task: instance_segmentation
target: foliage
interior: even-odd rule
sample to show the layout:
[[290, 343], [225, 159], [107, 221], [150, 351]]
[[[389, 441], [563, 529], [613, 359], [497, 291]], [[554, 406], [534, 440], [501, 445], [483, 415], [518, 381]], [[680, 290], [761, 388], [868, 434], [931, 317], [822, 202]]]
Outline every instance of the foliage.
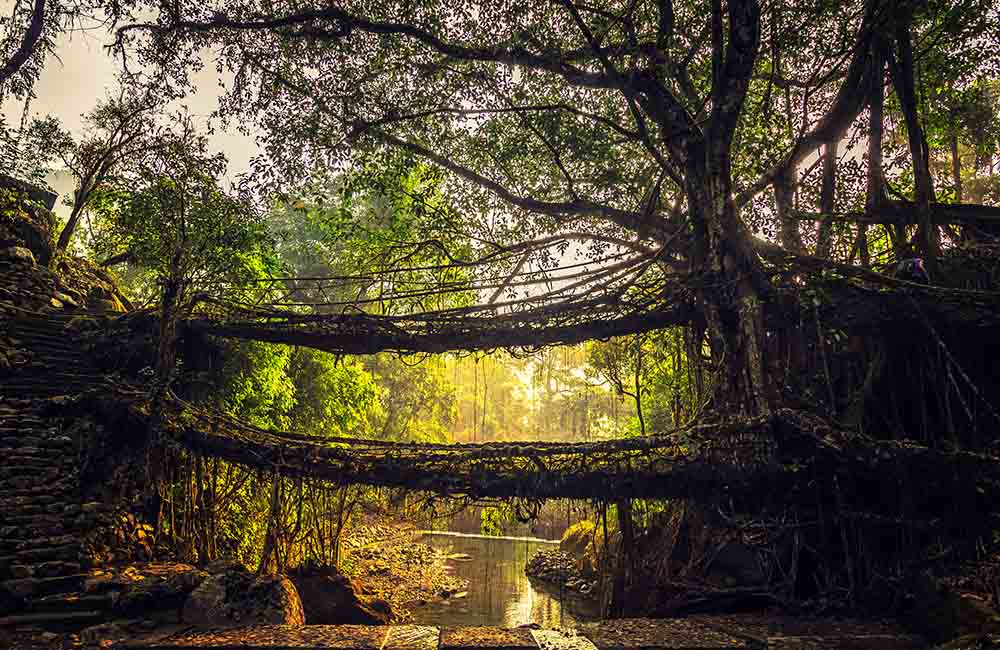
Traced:
[[492, 537], [499, 537], [504, 535], [504, 525], [510, 518], [509, 509], [502, 506], [485, 506], [480, 510], [481, 524], [481, 534]]
[[[376, 313], [401, 313], [468, 304], [474, 297], [461, 289], [470, 276], [460, 268], [447, 267], [457, 257], [469, 256], [469, 239], [457, 231], [456, 218], [441, 190], [440, 173], [407, 157], [384, 160], [360, 160], [339, 175], [317, 174], [273, 207], [270, 222], [279, 242], [280, 255], [300, 277], [333, 276], [342, 278], [319, 294], [305, 283], [292, 297], [322, 309], [335, 309], [346, 300]], [[432, 291], [435, 285], [446, 285], [451, 288], [445, 295]]]
[[455, 387], [447, 381], [442, 364], [432, 361], [413, 363], [404, 358], [387, 355], [375, 355], [366, 359], [366, 365], [380, 389], [381, 417], [374, 422], [373, 437], [386, 440], [402, 440], [426, 442], [446, 442], [450, 440], [450, 429], [456, 418]]
[[294, 377], [289, 374], [293, 352], [286, 346], [256, 342], [241, 342], [231, 346], [225, 357], [225, 363], [219, 383], [223, 390], [218, 398], [225, 412], [257, 426], [288, 429], [292, 421], [291, 412], [297, 401], [298, 392]]
[[291, 429], [315, 435], [366, 435], [375, 430], [384, 415], [380, 400], [386, 388], [367, 373], [361, 363], [354, 360], [338, 359], [332, 355], [305, 348], [296, 348], [292, 352], [287, 372], [294, 384], [295, 405], [290, 414]]
[[66, 249], [81, 218], [111, 179], [138, 175], [142, 166], [151, 163], [148, 157], [165, 144], [165, 136], [155, 119], [155, 113], [161, 109], [161, 99], [123, 87], [118, 95], [106, 98], [84, 116], [84, 134], [78, 140], [62, 127], [58, 119], [52, 116], [34, 119], [26, 134], [26, 145], [37, 157], [39, 164], [53, 171], [58, 167], [71, 173], [76, 184], [72, 197], [67, 197], [66, 202], [71, 208], [70, 217], [57, 245], [59, 249]]
[[227, 192], [219, 183], [225, 172], [226, 160], [223, 155], [209, 153], [207, 138], [197, 133], [188, 117], [178, 116], [172, 132], [133, 172], [109, 182], [93, 198], [96, 215], [94, 248], [104, 256], [127, 255], [131, 263], [145, 270], [159, 282], [172, 278], [180, 283], [185, 299], [200, 291], [218, 297], [244, 296], [255, 291], [255, 281], [276, 269], [277, 261], [273, 254], [271, 238], [260, 216], [248, 198]]

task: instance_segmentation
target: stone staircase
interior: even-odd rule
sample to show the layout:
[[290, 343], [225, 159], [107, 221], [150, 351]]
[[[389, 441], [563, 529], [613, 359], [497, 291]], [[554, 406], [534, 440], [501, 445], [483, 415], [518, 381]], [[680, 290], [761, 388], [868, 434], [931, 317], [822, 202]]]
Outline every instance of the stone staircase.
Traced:
[[81, 564], [81, 542], [98, 504], [83, 504], [78, 475], [79, 443], [64, 433], [62, 421], [48, 414], [60, 396], [69, 396], [100, 385], [104, 377], [88, 359], [82, 341], [69, 326], [72, 316], [60, 314], [38, 315], [19, 314], [5, 322], [4, 335], [8, 349], [16, 350], [15, 361], [0, 377], [0, 593], [0, 598], [18, 603], [14, 614], [0, 618], [0, 629], [37, 629], [52, 632], [73, 632], [102, 620], [111, 598], [104, 596], [88, 596], [82, 592], [86, 575]]
[[43, 315], [24, 313], [6, 321], [7, 327], [6, 337], [14, 348], [20, 349], [26, 356], [26, 360], [10, 369], [0, 385], [0, 398], [34, 400], [78, 393], [96, 387], [105, 379], [85, 353], [83, 338], [76, 333], [73, 321], [81, 317], [70, 314], [49, 314]]

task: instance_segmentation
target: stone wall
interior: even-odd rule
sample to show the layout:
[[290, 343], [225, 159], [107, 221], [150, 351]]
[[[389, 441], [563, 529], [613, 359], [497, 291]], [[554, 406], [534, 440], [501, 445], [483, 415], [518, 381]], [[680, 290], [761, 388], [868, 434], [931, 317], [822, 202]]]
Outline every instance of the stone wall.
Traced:
[[47, 404], [43, 401], [1, 400], [0, 405], [0, 547], [0, 583], [8, 598], [8, 605], [19, 605], [36, 598], [79, 589], [82, 584], [81, 539], [100, 512], [100, 504], [82, 502], [76, 462], [77, 452], [75, 441], [63, 434], [61, 422], [45, 415]]

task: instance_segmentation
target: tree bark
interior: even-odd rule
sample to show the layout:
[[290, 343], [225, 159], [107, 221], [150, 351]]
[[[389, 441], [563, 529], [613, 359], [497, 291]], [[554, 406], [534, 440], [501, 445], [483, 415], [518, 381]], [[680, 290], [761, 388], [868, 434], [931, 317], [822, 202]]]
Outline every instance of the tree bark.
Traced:
[[929, 168], [929, 149], [924, 132], [920, 124], [914, 74], [914, 56], [910, 31], [910, 15], [897, 23], [895, 36], [898, 53], [898, 60], [893, 61], [893, 83], [905, 120], [914, 174], [916, 205], [919, 225], [916, 237], [919, 247], [928, 267], [934, 267], [940, 252], [940, 243], [937, 229], [932, 222], [930, 204], [934, 201], [933, 182]]
[[721, 367], [720, 390], [717, 398], [720, 408], [743, 413], [761, 413], [770, 410], [769, 392], [766, 386], [762, 350], [763, 315], [762, 284], [767, 282], [763, 275], [749, 234], [740, 219], [732, 197], [728, 163], [711, 173], [694, 163], [688, 167], [687, 191], [695, 233], [692, 270], [702, 278], [696, 293], [698, 307], [707, 325], [713, 357]]
[[[867, 171], [866, 208], [869, 212], [877, 211], [884, 201], [884, 188], [882, 144], [883, 136], [885, 65], [883, 43], [877, 38], [872, 41], [871, 50], [869, 99], [868, 97], [869, 112], [868, 167]], [[868, 228], [867, 224], [859, 224], [858, 245], [862, 266], [868, 269], [871, 265], [867, 235]]]
[[955, 190], [955, 203], [963, 203], [963, 193], [961, 169], [961, 162], [959, 152], [959, 146], [957, 130], [953, 130], [950, 135], [951, 165], [952, 177]]
[[4, 85], [10, 78], [14, 76], [36, 51], [44, 30], [46, 7], [46, 0], [35, 0], [30, 21], [19, 47], [0, 69], [0, 86]]
[[[836, 167], [838, 152], [838, 145], [837, 141], [830, 141], [823, 148], [823, 170], [820, 204], [820, 212], [825, 215], [832, 215], [835, 211], [836, 175]], [[830, 257], [832, 241], [832, 219], [826, 218], [819, 225], [817, 235], [816, 256], [824, 259]]]
[[779, 236], [783, 247], [788, 250], [800, 254], [804, 252], [798, 221], [791, 216], [793, 208], [794, 192], [793, 184], [789, 172], [785, 171], [776, 176], [773, 185], [779, 225]]

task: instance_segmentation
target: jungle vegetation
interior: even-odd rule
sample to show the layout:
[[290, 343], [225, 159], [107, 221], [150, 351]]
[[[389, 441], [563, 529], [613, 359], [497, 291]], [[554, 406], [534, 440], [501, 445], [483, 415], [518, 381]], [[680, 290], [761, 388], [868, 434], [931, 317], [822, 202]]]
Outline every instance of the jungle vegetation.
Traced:
[[[70, 134], [52, 117], [31, 117], [4, 132], [20, 149], [5, 157], [13, 172], [36, 179], [53, 169], [68, 169], [76, 183], [57, 247], [116, 270], [134, 302], [159, 313], [154, 384], [257, 425], [323, 435], [348, 433], [390, 440], [461, 442], [513, 439], [582, 440], [660, 433], [707, 417], [766, 415], [787, 407], [820, 415], [844, 431], [885, 440], [913, 440], [934, 449], [989, 453], [996, 441], [995, 317], [968, 305], [994, 304], [1000, 189], [1000, 6], [988, 0], [626, 0], [594, 4], [576, 0], [263, 2], [259, 0], [72, 2], [36, 0], [5, 21], [0, 84], [5, 95], [26, 100], [54, 38], [94, 11], [106, 22], [110, 49], [122, 63], [120, 88], [88, 110], [85, 133]], [[624, 336], [562, 348], [522, 345], [513, 350], [351, 357], [261, 341], [216, 340], [207, 365], [185, 357], [178, 324], [187, 317], [264, 306], [305, 314], [409, 315], [492, 306], [497, 320], [544, 301], [554, 322], [582, 296], [610, 296], [628, 305], [668, 304], [668, 321]], [[335, 540], [354, 504], [380, 498], [355, 487], [314, 485], [190, 458], [174, 465], [160, 486], [158, 520], [164, 533], [190, 556], [205, 559], [233, 551], [265, 570], [307, 560], [336, 561]], [[993, 545], [991, 523], [953, 522], [918, 542], [903, 511], [887, 543], [846, 511], [833, 517], [842, 539], [800, 538], [829, 562], [828, 588], [852, 600], [885, 578], [864, 555], [895, 558], [888, 572], [901, 575], [936, 540], [960, 538]], [[216, 65], [224, 90], [213, 120], [238, 126], [259, 140], [263, 153], [234, 185], [227, 180], [226, 159], [177, 104], [192, 88], [192, 73]], [[657, 507], [620, 502], [611, 514], [627, 549]], [[909, 277], [893, 277], [901, 260], [922, 259], [933, 290]]]

